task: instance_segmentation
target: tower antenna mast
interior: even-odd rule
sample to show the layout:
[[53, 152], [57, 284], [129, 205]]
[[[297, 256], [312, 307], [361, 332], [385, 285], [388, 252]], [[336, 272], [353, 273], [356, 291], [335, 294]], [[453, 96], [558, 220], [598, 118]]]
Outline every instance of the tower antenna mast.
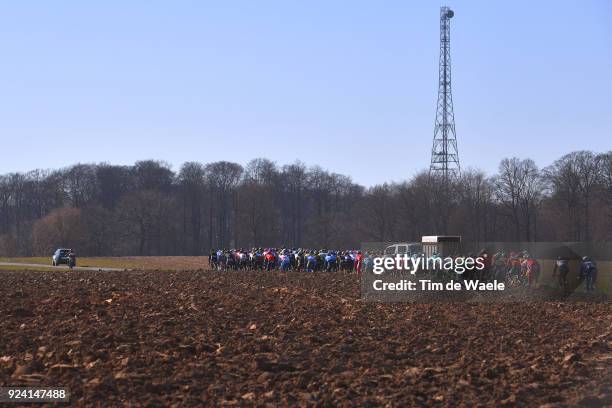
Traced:
[[454, 12], [448, 7], [444, 6], [440, 8], [440, 46], [439, 69], [439, 83], [437, 107], [432, 151], [431, 154], [430, 175], [434, 174], [438, 174], [442, 176], [446, 182], [460, 175], [460, 167], [456, 136], [452, 97], [451, 76], [450, 39], [450, 19], [454, 16]]

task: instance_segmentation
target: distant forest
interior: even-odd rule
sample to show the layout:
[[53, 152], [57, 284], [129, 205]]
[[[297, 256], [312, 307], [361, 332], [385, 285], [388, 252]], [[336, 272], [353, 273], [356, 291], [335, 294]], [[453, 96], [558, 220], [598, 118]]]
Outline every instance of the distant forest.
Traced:
[[600, 154], [579, 150], [564, 156], [541, 170], [529, 159], [508, 158], [501, 161], [497, 174], [488, 175], [478, 170], [464, 170], [460, 178], [448, 184], [424, 171], [404, 182], [378, 185], [366, 188], [353, 182], [350, 177], [298, 162], [280, 167], [267, 159], [254, 159], [245, 166], [224, 161], [207, 164], [187, 161], [176, 173], [162, 161], [140, 161], [131, 166], [100, 164], [78, 164], [59, 170], [37, 170], [0, 176], [0, 256], [48, 256], [56, 247], [72, 247], [81, 255], [96, 256], [125, 255], [201, 255], [213, 248], [290, 247], [313, 248], [356, 248], [366, 241], [414, 241], [425, 235], [454, 234], [471, 241], [612, 241], [612, 151]]

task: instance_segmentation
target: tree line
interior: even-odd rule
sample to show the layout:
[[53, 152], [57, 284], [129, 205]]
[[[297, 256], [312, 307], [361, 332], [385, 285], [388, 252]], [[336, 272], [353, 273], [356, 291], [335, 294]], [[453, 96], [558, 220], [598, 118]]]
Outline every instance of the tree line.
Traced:
[[267, 159], [254, 159], [245, 166], [225, 161], [210, 163], [187, 162], [175, 173], [166, 162], [148, 160], [125, 166], [106, 164], [78, 164], [59, 170], [38, 170], [0, 175], [0, 256], [48, 256], [55, 247], [72, 247], [81, 255], [99, 256], [118, 255], [201, 255], [213, 248], [287, 247], [356, 248], [364, 241], [415, 241], [423, 235], [461, 234], [468, 241], [612, 241], [612, 152], [598, 154], [588, 151], [577, 151], [564, 156], [542, 170], [530, 159], [508, 158], [501, 161], [497, 174], [490, 176], [479, 170], [465, 170], [458, 179], [448, 182], [424, 170], [405, 182], [382, 184], [367, 188], [352, 181], [350, 177], [300, 163], [279, 166]]

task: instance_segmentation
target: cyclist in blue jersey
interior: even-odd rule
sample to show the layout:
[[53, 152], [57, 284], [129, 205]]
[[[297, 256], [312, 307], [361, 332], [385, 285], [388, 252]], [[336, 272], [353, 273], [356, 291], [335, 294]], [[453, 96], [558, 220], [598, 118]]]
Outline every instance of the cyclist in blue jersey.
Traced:
[[306, 255], [306, 271], [309, 272], [314, 272], [317, 266], [317, 260], [315, 255], [311, 252]]
[[333, 252], [329, 252], [325, 257], [325, 268], [327, 272], [335, 272], [337, 269], [337, 257], [335, 253]]

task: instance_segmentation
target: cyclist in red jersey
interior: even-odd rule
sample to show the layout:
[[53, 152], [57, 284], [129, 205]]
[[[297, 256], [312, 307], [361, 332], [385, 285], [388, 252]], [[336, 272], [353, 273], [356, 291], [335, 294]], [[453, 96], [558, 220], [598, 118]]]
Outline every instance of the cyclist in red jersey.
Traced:
[[361, 251], [358, 251], [356, 256], [355, 259], [355, 270], [359, 276], [361, 274], [361, 270], [363, 258], [363, 253], [362, 255]]

